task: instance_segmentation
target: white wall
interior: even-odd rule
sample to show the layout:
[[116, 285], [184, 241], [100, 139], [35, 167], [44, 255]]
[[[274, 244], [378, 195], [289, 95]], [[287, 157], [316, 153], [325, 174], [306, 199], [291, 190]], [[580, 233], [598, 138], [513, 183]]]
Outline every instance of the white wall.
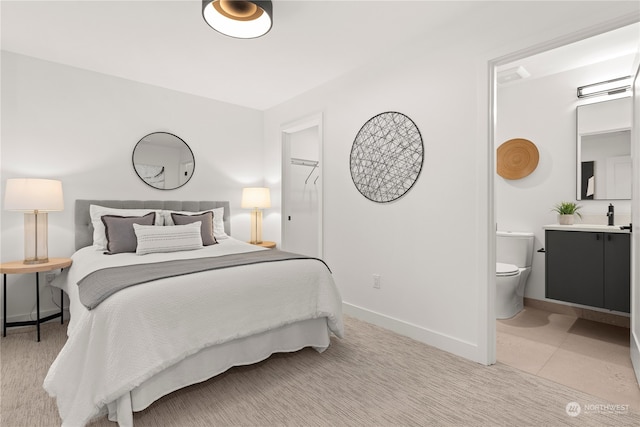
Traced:
[[[245, 240], [249, 238], [249, 212], [240, 209], [241, 187], [263, 185], [263, 113], [258, 111], [23, 56], [2, 52], [2, 110], [1, 183], [3, 192], [7, 177], [35, 177], [61, 179], [63, 184], [65, 211], [49, 213], [49, 255], [53, 257], [70, 257], [74, 250], [73, 211], [75, 199], [230, 200], [232, 213], [232, 232], [235, 237]], [[195, 171], [191, 180], [181, 188], [169, 191], [154, 190], [139, 179], [132, 166], [132, 152], [140, 138], [155, 131], [166, 131], [181, 137], [190, 147], [195, 157]], [[1, 261], [23, 259], [23, 217], [21, 213], [1, 211]], [[34, 275], [8, 277], [8, 320], [15, 320], [28, 315], [35, 303], [33, 292]], [[54, 309], [48, 289], [42, 289], [41, 312]]]
[[[576, 107], [595, 100], [579, 100], [576, 96], [576, 87], [628, 74], [630, 70], [622, 69], [621, 62], [613, 60], [545, 77], [505, 85], [498, 88], [497, 117], [495, 148], [511, 138], [526, 138], [537, 146], [540, 156], [538, 167], [531, 175], [519, 180], [507, 180], [496, 175], [495, 181], [496, 201], [496, 216], [498, 229], [508, 231], [526, 231], [535, 233], [535, 251], [545, 246], [543, 225], [558, 223], [556, 214], [550, 210], [560, 201], [576, 201]], [[616, 224], [628, 224], [630, 213], [630, 200], [583, 200], [578, 202], [582, 207], [583, 222], [607, 224], [606, 212], [609, 203], [615, 204]], [[534, 252], [532, 271], [525, 290], [525, 296], [534, 299], [545, 300], [545, 261], [543, 253]]]
[[[487, 139], [489, 110], [488, 61], [563, 36], [621, 13], [610, 4], [499, 2], [485, 5], [472, 17], [463, 17], [444, 28], [425, 29], [424, 37], [393, 52], [382, 55], [379, 60], [270, 110], [265, 114], [266, 179], [277, 184], [280, 170], [280, 150], [279, 127], [283, 124], [320, 111], [324, 114], [324, 254], [340, 289], [348, 312], [449, 351], [486, 363], [491, 361], [491, 322], [487, 316], [495, 265], [489, 269], [493, 256], [494, 233], [491, 221], [491, 148]], [[422, 173], [415, 185], [404, 197], [393, 203], [377, 204], [367, 200], [358, 193], [350, 178], [349, 157], [353, 139], [364, 122], [383, 111], [398, 111], [410, 116], [420, 130], [425, 144], [425, 157]], [[381, 274], [381, 290], [373, 289], [372, 274]], [[627, 4], [622, 9], [635, 11], [634, 6]]]

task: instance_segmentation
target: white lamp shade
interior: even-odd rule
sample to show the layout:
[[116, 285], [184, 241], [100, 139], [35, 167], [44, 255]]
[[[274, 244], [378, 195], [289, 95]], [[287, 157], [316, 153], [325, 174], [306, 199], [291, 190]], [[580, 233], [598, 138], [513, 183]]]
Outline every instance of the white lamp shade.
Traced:
[[62, 211], [64, 207], [62, 185], [61, 181], [57, 180], [26, 178], [17, 178], [13, 179], [7, 179], [5, 190], [4, 209], [12, 211], [28, 212], [41, 211], [39, 212]]
[[270, 192], [269, 188], [259, 187], [251, 187], [249, 188], [245, 188], [243, 189], [241, 205], [242, 208], [258, 209], [263, 208], [271, 208], [270, 196]]

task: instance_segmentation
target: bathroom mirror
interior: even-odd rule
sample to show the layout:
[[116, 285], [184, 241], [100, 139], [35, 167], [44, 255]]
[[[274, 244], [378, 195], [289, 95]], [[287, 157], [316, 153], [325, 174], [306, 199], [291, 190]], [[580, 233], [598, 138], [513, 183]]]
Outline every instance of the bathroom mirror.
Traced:
[[189, 146], [180, 138], [175, 135], [164, 132], [155, 132], [145, 136], [135, 145], [132, 158], [134, 170], [141, 180], [150, 186], [157, 189], [168, 190], [179, 188], [188, 182], [193, 174], [195, 165], [194, 156]]
[[578, 106], [577, 110], [577, 200], [608, 200], [615, 199], [627, 200], [631, 198], [631, 97], [617, 99]]

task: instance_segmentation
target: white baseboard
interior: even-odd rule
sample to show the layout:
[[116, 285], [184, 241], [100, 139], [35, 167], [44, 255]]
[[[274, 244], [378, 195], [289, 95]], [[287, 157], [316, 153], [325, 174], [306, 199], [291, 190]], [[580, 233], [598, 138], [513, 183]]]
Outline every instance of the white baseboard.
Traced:
[[[453, 337], [404, 321], [347, 303], [343, 302], [343, 310], [344, 314], [354, 317], [416, 340], [426, 344], [476, 362], [482, 363], [479, 359], [478, 345], [463, 341]], [[344, 332], [348, 339], [348, 330]]]

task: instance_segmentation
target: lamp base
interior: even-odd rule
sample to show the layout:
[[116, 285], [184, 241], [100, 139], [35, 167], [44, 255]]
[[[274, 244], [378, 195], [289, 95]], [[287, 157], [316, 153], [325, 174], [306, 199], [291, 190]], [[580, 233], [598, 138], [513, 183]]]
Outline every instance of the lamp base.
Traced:
[[48, 216], [46, 212], [36, 212], [30, 213], [24, 213], [25, 236], [24, 247], [25, 251], [24, 264], [40, 264], [48, 262]]
[[251, 233], [250, 244], [258, 244], [262, 243], [262, 211], [258, 210], [259, 209], [254, 209], [251, 213]]

